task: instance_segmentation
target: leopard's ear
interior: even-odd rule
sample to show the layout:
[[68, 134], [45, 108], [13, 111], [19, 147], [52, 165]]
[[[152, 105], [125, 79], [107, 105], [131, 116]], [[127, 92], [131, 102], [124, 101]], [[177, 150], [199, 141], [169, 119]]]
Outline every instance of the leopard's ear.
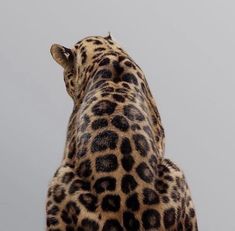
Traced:
[[71, 49], [65, 47], [58, 44], [53, 44], [51, 47], [50, 51], [53, 58], [56, 62], [64, 68], [73, 63], [74, 57], [74, 55]]

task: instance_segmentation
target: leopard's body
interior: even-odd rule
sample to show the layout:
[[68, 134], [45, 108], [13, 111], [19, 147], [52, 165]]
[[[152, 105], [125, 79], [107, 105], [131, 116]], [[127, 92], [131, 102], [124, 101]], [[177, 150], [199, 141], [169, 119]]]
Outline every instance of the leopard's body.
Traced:
[[108, 231], [167, 230], [184, 231], [197, 230], [197, 225], [195, 212], [188, 187], [182, 172], [171, 160], [164, 158], [164, 132], [158, 111], [142, 70], [118, 44], [112, 40], [111, 36], [103, 37], [95, 36], [83, 39], [71, 49], [58, 45], [53, 45], [51, 49], [52, 56], [64, 69], [64, 77], [67, 90], [74, 102], [74, 107], [69, 123], [63, 161], [53, 177], [49, 187], [47, 205], [47, 231]]

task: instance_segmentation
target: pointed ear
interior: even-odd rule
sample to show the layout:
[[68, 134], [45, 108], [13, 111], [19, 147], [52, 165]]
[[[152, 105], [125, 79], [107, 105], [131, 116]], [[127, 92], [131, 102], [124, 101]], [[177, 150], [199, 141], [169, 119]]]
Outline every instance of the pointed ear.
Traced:
[[56, 62], [64, 68], [73, 62], [74, 58], [74, 55], [71, 49], [65, 47], [58, 44], [53, 44], [51, 47], [50, 51], [53, 58]]

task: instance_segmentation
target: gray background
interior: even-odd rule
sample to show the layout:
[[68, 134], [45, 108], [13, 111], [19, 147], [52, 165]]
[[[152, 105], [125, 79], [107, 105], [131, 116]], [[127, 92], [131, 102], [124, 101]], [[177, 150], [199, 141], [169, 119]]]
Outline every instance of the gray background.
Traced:
[[0, 64], [1, 69], [0, 98], [0, 217], [0, 231], [37, 231], [44, 230], [44, 210], [47, 185], [62, 157], [67, 123], [72, 107], [72, 102], [65, 90], [61, 69], [52, 59], [49, 52], [50, 45], [55, 42], [69, 47], [87, 35], [106, 35], [109, 30], [143, 69], [158, 105], [166, 131], [166, 155], [178, 163], [185, 171], [195, 202], [200, 230], [210, 231], [235, 230], [234, 216], [235, 212], [235, 188], [234, 183], [235, 165], [235, 110], [234, 106], [235, 68], [235, 30], [234, 1], [205, 0], [201, 1], [158, 1], [154, 0], [142, 1], [116, 1], [112, 0], [94, 1], [22, 1], [0, 1]]

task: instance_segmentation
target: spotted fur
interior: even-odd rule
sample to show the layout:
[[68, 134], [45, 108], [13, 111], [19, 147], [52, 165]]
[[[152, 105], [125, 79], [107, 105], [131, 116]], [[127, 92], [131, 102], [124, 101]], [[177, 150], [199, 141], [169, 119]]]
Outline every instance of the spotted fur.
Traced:
[[55, 44], [51, 48], [52, 57], [64, 68], [64, 78], [67, 91], [74, 101], [74, 107], [69, 122], [63, 160], [55, 174], [49, 186], [47, 204], [47, 231], [121, 231], [148, 230], [197, 231], [197, 225], [195, 212], [189, 189], [182, 171], [168, 159], [164, 158], [164, 132], [161, 122], [160, 116], [142, 70], [132, 59], [110, 36], [106, 37], [93, 36], [83, 39], [71, 49]]

